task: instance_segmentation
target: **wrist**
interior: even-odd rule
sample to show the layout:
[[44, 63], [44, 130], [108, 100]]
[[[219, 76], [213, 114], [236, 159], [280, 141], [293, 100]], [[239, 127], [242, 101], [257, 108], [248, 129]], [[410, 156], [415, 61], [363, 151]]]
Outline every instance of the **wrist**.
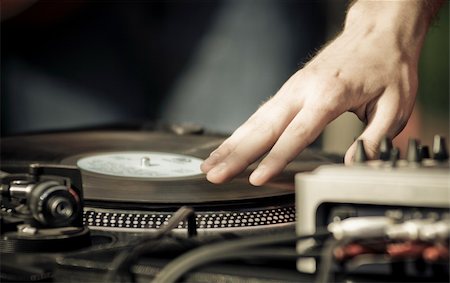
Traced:
[[434, 0], [433, 4], [426, 0], [411, 0], [381, 1], [359, 0], [352, 5], [347, 14], [343, 35], [348, 34], [358, 34], [368, 41], [372, 39], [382, 40], [387, 49], [390, 43], [397, 49], [405, 55], [418, 58], [428, 27], [434, 15], [438, 9], [437, 4], [441, 0]]

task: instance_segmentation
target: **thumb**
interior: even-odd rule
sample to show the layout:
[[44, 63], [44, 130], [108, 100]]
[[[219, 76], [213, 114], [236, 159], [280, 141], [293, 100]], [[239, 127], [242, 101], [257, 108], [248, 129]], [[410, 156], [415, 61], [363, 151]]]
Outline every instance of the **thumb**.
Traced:
[[346, 152], [344, 159], [346, 165], [352, 164], [357, 148], [357, 140], [362, 140], [367, 158], [369, 159], [377, 159], [379, 156], [379, 148], [382, 138], [387, 137], [394, 138], [404, 127], [407, 119], [400, 119], [395, 108], [387, 109], [385, 107], [384, 111], [376, 111], [363, 132], [353, 143]]

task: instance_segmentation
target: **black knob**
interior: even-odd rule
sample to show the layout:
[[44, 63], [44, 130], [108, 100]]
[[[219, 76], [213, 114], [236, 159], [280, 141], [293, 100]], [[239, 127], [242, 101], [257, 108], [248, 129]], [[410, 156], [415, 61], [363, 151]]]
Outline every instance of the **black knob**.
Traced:
[[380, 154], [379, 155], [379, 159], [384, 161], [388, 161], [390, 158], [390, 153], [393, 147], [392, 141], [390, 138], [386, 137], [384, 137], [381, 141], [379, 149]]
[[354, 162], [357, 163], [363, 163], [368, 160], [365, 150], [363, 140], [359, 139], [358, 141], [357, 139], [357, 144], [355, 153], [354, 158]]
[[441, 136], [437, 135], [434, 136], [433, 149], [433, 159], [437, 160], [438, 161], [444, 161], [449, 159], [448, 153], [445, 138]]
[[420, 145], [419, 148], [420, 157], [423, 159], [429, 159], [431, 155], [430, 154], [429, 147], [425, 145]]
[[397, 147], [393, 148], [390, 152], [390, 157], [389, 161], [390, 161], [392, 166], [395, 167], [397, 164], [398, 159], [399, 161], [400, 155], [400, 150]]
[[407, 161], [410, 162], [414, 162], [416, 163], [421, 162], [421, 158], [419, 150], [419, 143], [417, 139], [414, 139], [410, 138], [409, 140], [407, 154]]
[[41, 226], [49, 228], [73, 226], [73, 222], [78, 216], [81, 210], [79, 200], [73, 191], [55, 181], [44, 181], [36, 185], [30, 193], [28, 197], [28, 206], [32, 216]]
[[48, 200], [47, 204], [47, 208], [49, 212], [53, 217], [59, 221], [69, 221], [73, 216], [75, 212], [74, 206], [73, 205], [73, 201], [66, 196], [62, 195], [63, 196], [56, 196]]

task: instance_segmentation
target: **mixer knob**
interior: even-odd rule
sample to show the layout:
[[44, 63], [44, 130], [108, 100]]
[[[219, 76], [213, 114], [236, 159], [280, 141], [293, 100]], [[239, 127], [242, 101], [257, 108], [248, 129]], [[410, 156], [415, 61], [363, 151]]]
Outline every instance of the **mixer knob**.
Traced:
[[398, 159], [399, 161], [400, 155], [400, 150], [397, 147], [393, 148], [390, 152], [390, 158], [389, 160], [393, 168], [394, 167], [398, 164], [397, 163]]
[[390, 153], [393, 147], [391, 138], [385, 137], [381, 140], [381, 141], [379, 149], [380, 152], [379, 159], [384, 161], [388, 161], [390, 158]]
[[430, 158], [430, 154], [429, 147], [425, 145], [419, 145], [419, 152], [421, 159], [428, 159]]
[[419, 143], [417, 139], [411, 139], [413, 138], [409, 139], [407, 154], [407, 161], [410, 162], [419, 163], [421, 162], [421, 158], [419, 150]]
[[437, 135], [434, 136], [433, 151], [433, 159], [437, 160], [438, 161], [444, 161], [449, 159], [448, 153], [445, 138], [441, 136]]
[[368, 160], [365, 150], [363, 140], [359, 139], [358, 141], [357, 139], [357, 144], [355, 153], [354, 158], [354, 162], [357, 163], [363, 163]]

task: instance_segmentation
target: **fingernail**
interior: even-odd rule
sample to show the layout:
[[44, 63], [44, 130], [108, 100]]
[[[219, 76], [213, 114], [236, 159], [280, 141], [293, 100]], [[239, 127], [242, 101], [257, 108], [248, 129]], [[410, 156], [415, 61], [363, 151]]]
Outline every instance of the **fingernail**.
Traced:
[[254, 185], [260, 185], [262, 184], [260, 180], [263, 178], [266, 173], [267, 170], [266, 170], [265, 166], [260, 166], [250, 175], [249, 179], [250, 183]]
[[210, 155], [203, 163], [209, 164], [213, 164], [217, 162], [219, 160], [220, 156], [221, 155], [216, 152], [212, 152]]
[[220, 163], [216, 166], [210, 170], [209, 174], [214, 175], [216, 175], [222, 173], [226, 167], [226, 163], [225, 162], [221, 162], [223, 163]]

